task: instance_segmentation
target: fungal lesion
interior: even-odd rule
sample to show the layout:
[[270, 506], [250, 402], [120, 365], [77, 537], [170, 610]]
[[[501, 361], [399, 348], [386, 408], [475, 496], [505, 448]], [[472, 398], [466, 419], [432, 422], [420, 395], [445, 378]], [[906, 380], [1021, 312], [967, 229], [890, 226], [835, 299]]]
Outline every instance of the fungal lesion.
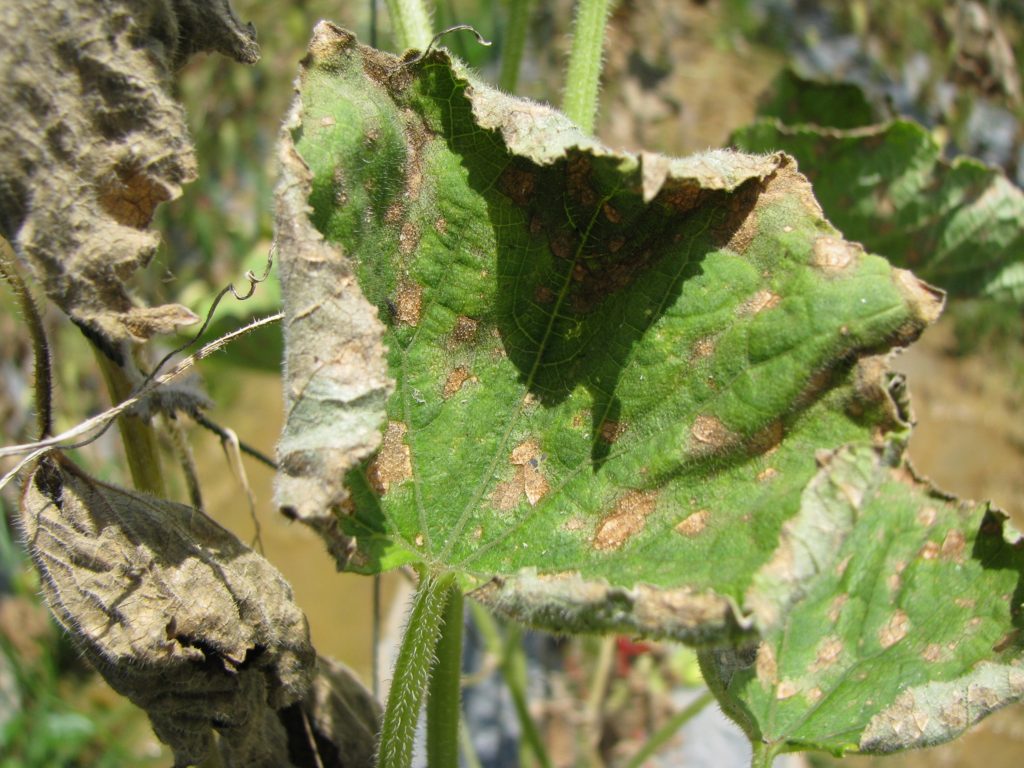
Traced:
[[614, 507], [597, 525], [592, 542], [593, 549], [600, 551], [611, 551], [619, 549], [632, 537], [644, 530], [648, 516], [655, 511], [657, 504], [657, 493], [649, 491], [630, 491], [617, 500]]
[[502, 511], [508, 511], [516, 508], [524, 497], [530, 506], [535, 506], [550, 492], [550, 486], [541, 468], [546, 456], [542, 451], [539, 442], [535, 439], [529, 439], [517, 445], [509, 454], [509, 462], [515, 469], [513, 476], [510, 480], [497, 485], [491, 495], [491, 501], [496, 508]]

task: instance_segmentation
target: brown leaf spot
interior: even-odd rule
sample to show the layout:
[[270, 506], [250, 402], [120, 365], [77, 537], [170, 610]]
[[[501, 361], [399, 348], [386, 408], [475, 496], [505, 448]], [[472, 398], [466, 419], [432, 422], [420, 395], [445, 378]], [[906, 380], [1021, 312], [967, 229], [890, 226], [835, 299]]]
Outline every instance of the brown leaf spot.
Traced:
[[1001, 653], [1006, 650], [1017, 644], [1021, 631], [1018, 629], [1013, 629], [1002, 637], [995, 645], [994, 643], [992, 650], [997, 653]]
[[709, 336], [701, 339], [696, 342], [691, 350], [690, 361], [694, 361], [712, 356], [715, 349], [715, 338]]
[[900, 573], [893, 573], [888, 576], [887, 581], [887, 585], [890, 591], [895, 592], [899, 591], [902, 585], [902, 579]]
[[593, 541], [593, 547], [601, 552], [620, 548], [629, 538], [642, 530], [648, 517], [655, 509], [657, 496], [650, 492], [631, 491], [618, 500], [613, 510], [598, 524]]
[[849, 598], [849, 594], [843, 593], [834, 598], [828, 610], [827, 615], [830, 621], [834, 623], [837, 622], [841, 615], [843, 609]]
[[420, 234], [418, 226], [414, 223], [410, 221], [406, 221], [401, 228], [399, 236], [399, 249], [402, 254], [407, 255], [413, 252], [418, 244], [420, 239]]
[[444, 399], [448, 399], [453, 395], [458, 392], [467, 381], [475, 381], [475, 379], [465, 367], [456, 367], [448, 376], [445, 382], [442, 393]]
[[776, 693], [776, 698], [779, 700], [784, 700], [790, 698], [799, 692], [798, 686], [792, 681], [784, 680], [779, 683]]
[[772, 467], [768, 467], [761, 472], [757, 474], [756, 479], [759, 482], [764, 482], [778, 475], [778, 470]]
[[602, 207], [602, 211], [606, 219], [613, 224], [617, 224], [621, 222], [622, 218], [618, 210], [609, 203], [605, 202]]
[[320, 119], [320, 123], [321, 127], [333, 127], [336, 123], [336, 118], [329, 116], [325, 116]]
[[928, 560], [936, 559], [939, 555], [940, 550], [940, 546], [937, 542], [931, 541], [927, 541], [922, 547], [918, 555], [921, 559]]
[[917, 515], [917, 521], [922, 525], [926, 527], [932, 526], [937, 518], [937, 512], [934, 507], [928, 506], [920, 510]]
[[921, 656], [927, 662], [933, 663], [941, 661], [945, 657], [945, 652], [940, 644], [931, 643], [922, 651]]
[[708, 510], [700, 510], [687, 517], [675, 526], [674, 530], [680, 534], [689, 538], [695, 537], [705, 530], [710, 514]]
[[965, 547], [965, 537], [962, 531], [956, 530], [951, 530], [947, 534], [941, 546], [940, 553], [940, 557], [945, 560], [953, 561], [959, 563], [963, 563], [963, 554]]
[[893, 646], [901, 640], [907, 635], [910, 625], [909, 618], [906, 613], [901, 610], [896, 610], [885, 625], [880, 629], [878, 638], [881, 646], [886, 649]]
[[823, 693], [820, 688], [814, 687], [804, 693], [808, 700], [812, 703], [814, 703], [821, 699], [823, 695]]
[[611, 444], [615, 443], [626, 431], [626, 425], [620, 421], [606, 420], [602, 422], [599, 431], [599, 437], [604, 443]]
[[767, 642], [762, 642], [759, 646], [757, 652], [755, 665], [756, 677], [763, 687], [768, 688], [774, 686], [777, 682], [777, 663], [773, 648]]
[[859, 245], [853, 244], [839, 238], [827, 236], [821, 236], [814, 242], [812, 254], [811, 265], [829, 273], [836, 273], [844, 270], [856, 263], [863, 251]]
[[479, 541], [483, 536], [484, 530], [482, 526], [479, 525], [474, 528], [472, 535], [473, 539]]
[[511, 480], [497, 485], [492, 493], [492, 502], [499, 510], [508, 511], [518, 506], [523, 495], [531, 506], [535, 506], [549, 491], [550, 487], [540, 470], [540, 465], [543, 458], [539, 443], [533, 438], [517, 445], [510, 454], [509, 461], [516, 469]]
[[422, 300], [423, 288], [417, 284], [404, 281], [398, 292], [395, 303], [397, 309], [396, 318], [401, 323], [412, 326], [417, 326], [419, 322], [422, 308]]
[[955, 605], [961, 608], [974, 609], [976, 602], [973, 598], [958, 597], [953, 600]]
[[456, 320], [455, 326], [451, 334], [451, 341], [458, 343], [469, 343], [475, 340], [479, 324], [477, 320], [464, 316], [459, 316]]
[[556, 295], [548, 286], [542, 285], [538, 285], [534, 292], [534, 299], [539, 304], [544, 305], [552, 303], [555, 299]]
[[526, 207], [532, 200], [536, 182], [534, 174], [523, 168], [515, 165], [509, 165], [501, 174], [497, 183], [498, 189], [520, 207]]
[[402, 202], [399, 200], [392, 203], [385, 211], [384, 220], [386, 224], [394, 225], [401, 221], [404, 215], [404, 208]]
[[576, 254], [576, 242], [572, 235], [566, 230], [559, 230], [552, 235], [549, 239], [549, 247], [552, 253], [557, 257], [563, 259], [570, 259]]
[[422, 548], [425, 543], [425, 536], [421, 533], [417, 533], [414, 539], [415, 546]]
[[717, 417], [706, 415], [700, 415], [696, 419], [691, 429], [691, 435], [694, 441], [700, 444], [699, 449], [703, 452], [712, 452], [721, 450], [735, 443], [736, 437]]
[[758, 291], [749, 298], [739, 307], [738, 314], [742, 316], [747, 316], [754, 315], [778, 305], [781, 299], [778, 295], [768, 290], [763, 289]]
[[378, 453], [369, 465], [368, 474], [371, 484], [379, 494], [386, 494], [391, 486], [411, 478], [412, 470], [409, 446], [405, 444], [404, 437], [407, 431], [406, 425], [400, 422], [389, 421]]
[[842, 652], [844, 646], [841, 640], [833, 635], [824, 639], [819, 646], [815, 661], [811, 668], [812, 672], [819, 672], [832, 666], [839, 658]]
[[835, 568], [835, 572], [837, 576], [842, 577], [850, 562], [852, 558], [852, 555], [849, 555], [844, 558], [837, 564]]
[[586, 522], [582, 517], [574, 516], [567, 521], [563, 526], [564, 530], [568, 532], [577, 532], [584, 529], [586, 526]]
[[435, 230], [438, 234], [445, 235], [448, 230], [446, 219], [443, 217], [438, 217], [435, 221], [433, 226]]
[[674, 209], [678, 212], [685, 212], [695, 208], [701, 193], [700, 185], [696, 181], [690, 180], [679, 182], [672, 180], [667, 180], [658, 199], [666, 205]]
[[776, 420], [770, 423], [757, 433], [750, 437], [747, 443], [748, 450], [751, 455], [768, 455], [772, 453], [777, 449], [783, 438], [785, 433], [785, 429], [782, 420]]

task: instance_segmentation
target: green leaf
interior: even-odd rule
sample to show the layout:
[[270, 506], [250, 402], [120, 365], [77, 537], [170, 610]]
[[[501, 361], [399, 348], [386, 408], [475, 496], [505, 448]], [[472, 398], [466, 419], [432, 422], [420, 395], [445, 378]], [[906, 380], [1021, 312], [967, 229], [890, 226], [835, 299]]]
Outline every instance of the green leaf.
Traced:
[[731, 140], [742, 149], [755, 152], [784, 150], [797, 158], [801, 170], [814, 183], [814, 193], [829, 218], [849, 237], [957, 296], [1008, 295], [1020, 290], [1020, 272], [1024, 259], [1024, 194], [999, 171], [967, 156], [948, 162], [943, 160], [939, 144], [922, 126], [903, 119], [878, 126], [847, 131], [818, 128], [807, 124], [791, 126], [769, 119], [762, 119], [736, 133]]
[[773, 118], [785, 125], [809, 124], [840, 129], [849, 129], [872, 125], [881, 122], [879, 111], [869, 102], [861, 88], [851, 83], [820, 81], [802, 77], [787, 67], [780, 73], [758, 104], [758, 116], [768, 118]]
[[[395, 380], [378, 453], [348, 472], [342, 532], [354, 539], [339, 560], [355, 571], [374, 572], [412, 561], [456, 572], [475, 595], [524, 620], [567, 631], [620, 629], [701, 641], [750, 630], [742, 601], [760, 567], [772, 559], [784, 522], [799, 511], [801, 490], [816, 472], [815, 450], [874, 439], [905, 426], [881, 352], [912, 340], [938, 313], [940, 298], [910, 275], [848, 243], [824, 220], [806, 182], [786, 155], [754, 156], [718, 150], [684, 159], [612, 151], [596, 143], [550, 107], [509, 97], [480, 83], [442, 50], [403, 60], [359, 45], [349, 33], [324, 23], [315, 32], [289, 128], [295, 150], [308, 166], [310, 218], [384, 320], [388, 371]], [[284, 285], [286, 301], [301, 309], [319, 285], [292, 281]], [[344, 440], [349, 421], [317, 423], [316, 428]], [[300, 429], [287, 438], [295, 451], [303, 444]]]
[[922, 484], [880, 451], [863, 446], [830, 454], [804, 493], [800, 512], [784, 526], [783, 545], [755, 581], [754, 593], [771, 594], [780, 586], [779, 573], [802, 572], [798, 599], [774, 605], [782, 619], [754, 651], [713, 651], [702, 654], [702, 668], [727, 711], [744, 727], [753, 742], [775, 751], [814, 748], [835, 752], [884, 752], [933, 745], [953, 738], [993, 710], [1024, 697], [1024, 667], [1021, 662], [1024, 550], [1016, 533], [1004, 532], [1004, 516], [981, 505], [955, 502]]

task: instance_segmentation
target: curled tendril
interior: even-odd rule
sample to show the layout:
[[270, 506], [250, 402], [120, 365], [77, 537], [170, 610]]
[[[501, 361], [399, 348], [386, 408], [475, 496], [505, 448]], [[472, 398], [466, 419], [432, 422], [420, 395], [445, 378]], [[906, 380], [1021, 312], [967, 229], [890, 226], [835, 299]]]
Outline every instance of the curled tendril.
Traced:
[[421, 61], [429, 55], [432, 50], [434, 50], [441, 39], [450, 34], [457, 31], [469, 31], [474, 35], [479, 45], [486, 46], [491, 46], [492, 42], [484, 38], [480, 32], [470, 25], [466, 24], [458, 24], [445, 29], [435, 35], [425, 49], [410, 58], [403, 61], [401, 66], [405, 67], [409, 67]]
[[191, 347], [200, 340], [212, 321], [219, 303], [229, 291], [238, 301], [245, 301], [253, 295], [258, 284], [263, 282], [269, 277], [273, 264], [276, 247], [276, 241], [268, 251], [267, 260], [263, 274], [257, 277], [252, 270], [246, 270], [244, 277], [248, 282], [248, 287], [244, 293], [239, 293], [232, 282], [216, 295], [201, 327], [191, 339], [166, 354], [145, 378], [138, 388], [143, 387], [151, 381], [171, 358]]

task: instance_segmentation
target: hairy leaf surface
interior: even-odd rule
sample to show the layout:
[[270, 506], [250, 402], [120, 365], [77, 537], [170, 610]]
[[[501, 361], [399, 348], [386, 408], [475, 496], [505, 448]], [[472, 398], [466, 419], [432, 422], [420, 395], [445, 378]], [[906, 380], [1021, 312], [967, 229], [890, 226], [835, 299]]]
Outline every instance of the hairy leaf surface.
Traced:
[[213, 729], [220, 731], [222, 754], [231, 765], [287, 765], [285, 729], [276, 723], [277, 712], [303, 699], [315, 674], [315, 658], [305, 617], [294, 602], [291, 589], [273, 566], [206, 515], [190, 507], [98, 482], [60, 455], [43, 459], [28, 479], [21, 505], [21, 523], [27, 547], [42, 577], [43, 590], [51, 610], [82, 652], [114, 689], [148, 712], [157, 736], [173, 748], [178, 766], [202, 763], [214, 743]]
[[[898, 120], [871, 127], [843, 130], [819, 127], [803, 121], [792, 125], [764, 118], [733, 135], [733, 143], [749, 152], [785, 151], [797, 158], [800, 169], [814, 183], [814, 193], [830, 219], [850, 238], [908, 268], [956, 296], [1004, 295], [1024, 300], [1024, 194], [998, 170], [968, 156], [945, 162], [939, 144], [924, 127], [911, 121]], [[834, 114], [824, 111], [819, 119], [822, 125], [832, 125]], [[806, 111], [800, 117], [811, 119]]]
[[346, 477], [350, 493], [341, 525], [356, 542], [348, 567], [371, 573], [414, 560], [459, 571], [480, 597], [519, 617], [565, 630], [622, 628], [695, 640], [741, 631], [744, 595], [779, 543], [781, 525], [799, 510], [801, 491], [816, 471], [815, 450], [877, 438], [904, 425], [881, 352], [912, 340], [938, 313], [940, 297], [909, 274], [845, 241], [826, 220], [789, 156], [710, 152], [684, 159], [611, 151], [584, 135], [555, 110], [488, 89], [440, 50], [402, 60], [359, 45], [349, 33], [325, 23], [318, 26], [303, 70], [291, 138], [311, 173], [309, 202], [314, 226], [353, 263], [360, 287], [386, 325], [387, 364], [396, 389], [387, 400], [381, 448]]
[[[785, 544], [776, 556], [777, 564], [804, 562], [801, 595], [784, 610], [781, 623], [767, 633], [756, 651], [714, 651], [703, 654], [704, 674], [727, 710], [746, 730], [753, 742], [783, 750], [815, 748], [836, 752], [887, 752], [948, 741], [994, 710], [1024, 697], [1024, 667], [1021, 663], [1021, 604], [1024, 599], [1024, 552], [1017, 534], [1004, 533], [1004, 516], [981, 505], [954, 502], [922, 484], [878, 450], [864, 447], [842, 450], [822, 459], [822, 468], [805, 490], [801, 512], [786, 525]], [[754, 589], [770, 589], [777, 573], [791, 569], [768, 567]], [[835, 543], [821, 546], [822, 537]]]

